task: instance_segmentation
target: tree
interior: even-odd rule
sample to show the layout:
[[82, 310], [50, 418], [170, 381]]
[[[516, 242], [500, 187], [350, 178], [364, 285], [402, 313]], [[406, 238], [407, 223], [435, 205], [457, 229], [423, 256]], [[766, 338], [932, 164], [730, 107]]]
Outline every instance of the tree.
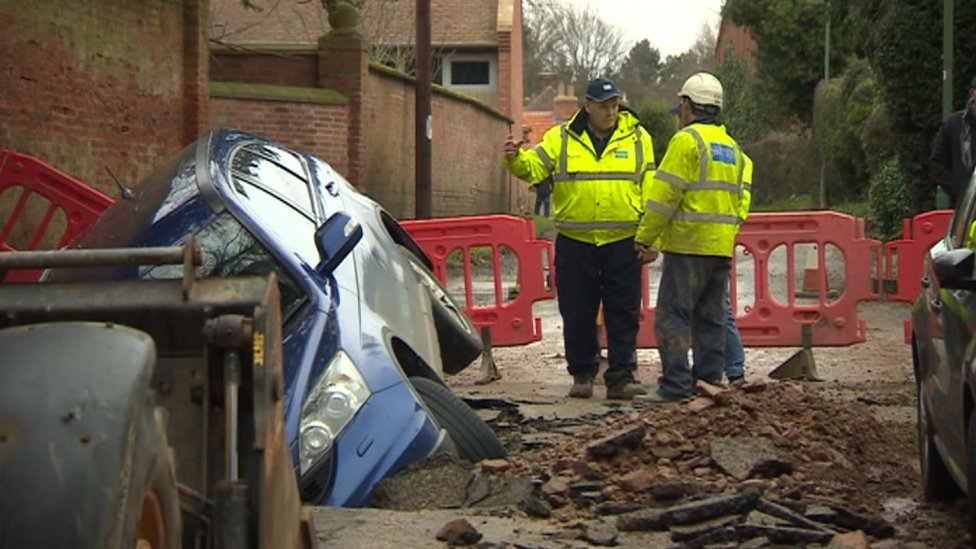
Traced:
[[726, 125], [731, 135], [742, 144], [757, 141], [764, 137], [770, 128], [770, 124], [764, 108], [764, 102], [759, 93], [756, 80], [751, 73], [748, 61], [736, 57], [731, 45], [727, 45], [725, 63], [715, 69], [724, 87], [723, 99], [722, 120]]
[[[772, 105], [782, 121], [794, 116], [808, 125], [811, 120], [814, 89], [823, 75], [824, 31], [828, 11], [824, 2], [792, 0], [729, 0], [724, 7], [724, 14], [737, 24], [747, 27], [758, 42], [757, 63], [760, 86], [768, 97], [777, 100]], [[834, 43], [844, 43], [835, 39], [832, 43], [832, 62], [840, 50]]]
[[582, 90], [588, 81], [599, 76], [615, 73], [624, 56], [624, 47], [620, 32], [602, 19], [593, 7], [567, 6], [557, 0], [527, 0], [525, 26], [531, 41], [531, 56], [537, 56], [541, 69], [555, 73], [562, 82], [574, 83], [578, 91]]
[[651, 94], [652, 90], [657, 84], [660, 78], [662, 65], [660, 52], [655, 48], [651, 47], [648, 40], [644, 39], [634, 45], [623, 62], [615, 79], [625, 93], [632, 104], [639, 104]]

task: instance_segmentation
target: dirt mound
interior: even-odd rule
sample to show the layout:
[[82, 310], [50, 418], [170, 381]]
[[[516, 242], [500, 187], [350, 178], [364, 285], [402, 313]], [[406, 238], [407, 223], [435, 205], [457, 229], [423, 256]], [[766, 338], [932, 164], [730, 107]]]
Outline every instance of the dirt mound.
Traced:
[[[623, 408], [594, 424], [563, 428], [562, 438], [550, 438], [512, 453], [510, 474], [539, 478], [552, 506], [567, 515], [590, 515], [609, 508], [671, 504], [677, 500], [739, 490], [745, 485], [761, 489], [767, 497], [839, 504], [868, 513], [878, 512], [884, 499], [913, 491], [918, 482], [913, 433], [888, 423], [882, 423], [861, 402], [835, 402], [822, 397], [816, 387], [786, 382], [746, 386], [745, 390], [728, 390], [680, 404], [665, 405], [638, 410]], [[519, 424], [510, 419], [498, 421], [497, 429], [508, 436], [522, 438], [536, 430], [553, 430], [545, 425]], [[744, 454], [728, 456], [729, 446], [747, 448]], [[760, 452], [750, 454], [748, 448], [761, 448]]]

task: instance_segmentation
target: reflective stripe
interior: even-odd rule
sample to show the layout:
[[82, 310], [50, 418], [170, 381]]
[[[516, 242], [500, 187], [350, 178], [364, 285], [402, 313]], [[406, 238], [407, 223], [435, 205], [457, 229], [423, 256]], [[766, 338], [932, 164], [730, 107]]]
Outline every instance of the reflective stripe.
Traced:
[[584, 222], [556, 221], [554, 224], [555, 228], [581, 231], [600, 230], [631, 229], [635, 229], [638, 225], [638, 221], [627, 222], [617, 221], [595, 222]]
[[557, 173], [553, 175], [554, 182], [567, 181], [595, 181], [612, 180], [619, 181], [634, 182], [634, 174], [630, 172], [576, 172], [568, 174], [562, 173]]
[[688, 189], [689, 183], [679, 176], [667, 172], [659, 171], [656, 172], [655, 178], [659, 179], [683, 190]]
[[725, 224], [730, 225], [739, 225], [744, 221], [736, 215], [696, 213], [698, 212], [677, 211], [674, 215], [673, 219], [680, 221], [685, 221], [699, 223]]
[[751, 193], [752, 188], [752, 184], [748, 183], [744, 183], [746, 184], [743, 184], [743, 188]]
[[642, 180], [645, 169], [644, 164], [644, 154], [641, 137], [641, 132], [640, 125], [637, 125], [635, 129], [636, 141], [636, 167], [635, 172], [633, 175], [633, 179], [639, 184]]
[[676, 208], [671, 208], [663, 204], [653, 200], [648, 200], [646, 207], [647, 210], [652, 210], [656, 212], [660, 213], [670, 218], [675, 212]]
[[[568, 171], [568, 132], [567, 127], [565, 124], [561, 126], [561, 147], [559, 163], [559, 174], [566, 174]], [[554, 179], [554, 181], [558, 181], [558, 179]]]
[[533, 149], [538, 155], [542, 161], [547, 172], [551, 172], [553, 169], [553, 165], [552, 161], [545, 150], [540, 144], [533, 148]]
[[737, 194], [741, 197], [742, 193], [741, 182], [739, 186], [725, 181], [712, 180], [712, 181], [695, 182], [688, 185], [688, 189], [692, 191], [701, 191], [706, 190], [723, 191]]
[[694, 129], [689, 127], [683, 130], [694, 137], [699, 147], [700, 159], [700, 170], [699, 181], [707, 181], [707, 177], [708, 157], [706, 144], [701, 134]]

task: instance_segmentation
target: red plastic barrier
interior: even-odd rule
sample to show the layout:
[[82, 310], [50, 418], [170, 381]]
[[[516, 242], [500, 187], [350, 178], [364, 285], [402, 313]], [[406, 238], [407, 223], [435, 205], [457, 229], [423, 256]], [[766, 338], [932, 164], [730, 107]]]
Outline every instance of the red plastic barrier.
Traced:
[[[921, 290], [920, 281], [923, 275], [923, 259], [928, 249], [946, 235], [952, 216], [952, 210], [936, 210], [920, 214], [911, 219], [903, 219], [903, 239], [890, 242], [885, 245], [885, 280], [897, 280], [897, 290], [886, 295], [886, 299], [913, 303]], [[897, 272], [893, 273], [895, 266]]]
[[[0, 152], [0, 211], [10, 214], [0, 229], [0, 251], [13, 251], [17, 249], [11, 242], [11, 236], [24, 232], [33, 233], [20, 240], [29, 242], [20, 250], [37, 250], [45, 240], [56, 248], [62, 247], [72, 240], [91, 224], [113, 203], [113, 199], [45, 163], [30, 156], [4, 150]], [[38, 204], [46, 209], [37, 227], [32, 232], [23, 220], [23, 215], [29, 204]], [[39, 270], [20, 270], [7, 273], [3, 282], [19, 282], [36, 280], [41, 275]], [[59, 235], [48, 235], [52, 221], [60, 211], [64, 216], [64, 231]], [[8, 205], [15, 202], [11, 210]]]
[[[430, 257], [434, 265], [434, 272], [449, 289], [454, 287], [447, 275], [448, 256], [457, 251], [461, 251], [466, 312], [477, 327], [490, 327], [492, 345], [497, 347], [521, 345], [540, 340], [542, 336], [541, 319], [532, 315], [533, 302], [553, 298], [555, 293], [550, 283], [550, 276], [554, 273], [553, 246], [549, 241], [536, 239], [534, 221], [507, 215], [489, 215], [405, 221], [401, 223]], [[476, 303], [473, 262], [481, 260], [480, 255], [471, 253], [473, 248], [489, 248], [491, 252], [490, 264], [492, 277], [491, 292], [493, 303], [486, 305]], [[503, 250], [506, 255], [509, 251], [517, 261], [517, 279], [513, 273], [508, 278], [515, 286], [503, 289]]]
[[[736, 242], [754, 262], [753, 272], [755, 295], [753, 304], [744, 308], [745, 313], [736, 317], [744, 345], [751, 347], [774, 346], [803, 346], [804, 330], [808, 326], [811, 346], [844, 346], [866, 341], [866, 322], [857, 316], [857, 302], [880, 299], [880, 293], [874, 289], [870, 274], [873, 270], [872, 261], [880, 258], [880, 242], [864, 238], [863, 221], [834, 211], [786, 213], [753, 213], [740, 232]], [[655, 309], [651, 306], [648, 268], [643, 274], [641, 324], [638, 335], [638, 348], [656, 348], [654, 333]], [[844, 290], [835, 296], [828, 290], [826, 253], [827, 245], [834, 245], [844, 256]], [[816, 244], [817, 261], [812, 273], [802, 272], [798, 279], [794, 252], [798, 246]], [[811, 275], [816, 283], [810, 297], [816, 302], [807, 304], [797, 302], [797, 295], [803, 291], [802, 277]], [[773, 274], [770, 270], [770, 255], [784, 252], [786, 272]], [[784, 287], [785, 301], [772, 296], [771, 285], [774, 280], [778, 289]], [[732, 296], [737, 293], [733, 281]], [[777, 260], [775, 265], [782, 265], [783, 261]]]

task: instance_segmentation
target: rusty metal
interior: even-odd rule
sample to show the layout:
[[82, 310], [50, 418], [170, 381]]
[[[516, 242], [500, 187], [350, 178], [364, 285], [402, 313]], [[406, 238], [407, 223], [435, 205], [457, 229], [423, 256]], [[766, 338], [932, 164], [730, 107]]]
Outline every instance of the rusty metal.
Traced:
[[90, 250], [72, 249], [48, 251], [29, 251], [4, 253], [0, 254], [0, 272], [15, 269], [34, 269], [116, 266], [162, 265], [183, 263], [185, 255], [190, 255], [193, 265], [200, 265], [202, 261], [202, 248], [194, 250], [185, 246], [161, 248], [121, 248]]
[[[207, 547], [222, 526], [213, 521], [215, 508], [207, 502], [216, 500], [217, 479], [227, 478], [233, 466], [223, 460], [211, 460], [208, 456], [225, 456], [230, 444], [239, 452], [237, 477], [246, 480], [250, 527], [246, 528], [249, 547], [315, 547], [316, 539], [305, 530], [294, 469], [284, 433], [282, 400], [275, 395], [275, 387], [281, 385], [282, 373], [279, 295], [275, 276], [264, 277], [190, 278], [166, 280], [129, 280], [106, 282], [61, 282], [0, 284], [0, 327], [76, 320], [126, 326], [148, 333], [156, 345], [157, 367], [172, 370], [173, 391], [157, 395], [157, 404], [171, 411], [167, 436], [176, 453], [182, 509], [190, 508], [201, 520], [183, 523], [189, 539], [200, 539]], [[116, 261], [126, 264], [154, 263], [153, 258], [179, 263], [191, 254], [195, 265], [202, 257], [193, 243], [181, 248], [140, 250], [133, 256], [122, 250], [68, 254], [76, 258], [65, 260], [51, 255], [23, 257], [19, 251], [0, 254], [6, 266], [18, 265], [87, 264]], [[228, 414], [236, 417], [240, 427], [232, 437], [209, 433], [208, 421], [223, 421]], [[228, 378], [239, 378], [238, 413], [224, 407]], [[228, 373], [215, 342], [221, 343], [224, 354], [235, 354], [236, 372]], [[0, 430], [13, 441], [14, 437], [6, 424]], [[235, 444], [227, 442], [234, 437], [240, 440]], [[0, 439], [0, 457], [5, 443]]]

